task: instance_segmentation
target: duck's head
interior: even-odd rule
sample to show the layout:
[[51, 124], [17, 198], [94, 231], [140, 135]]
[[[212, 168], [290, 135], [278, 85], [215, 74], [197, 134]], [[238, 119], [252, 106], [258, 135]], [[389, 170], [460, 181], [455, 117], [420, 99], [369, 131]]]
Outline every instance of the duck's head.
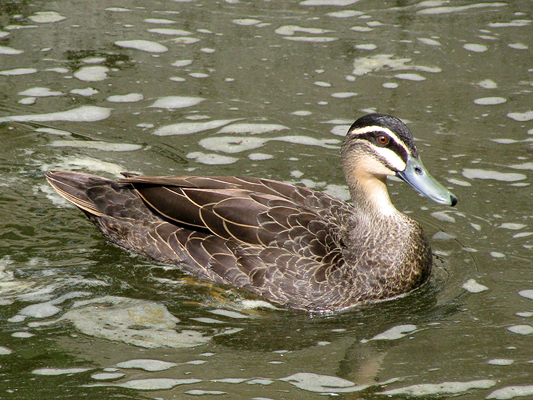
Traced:
[[387, 176], [397, 176], [408, 183], [423, 195], [438, 203], [453, 206], [457, 203], [457, 198], [447, 189], [439, 183], [431, 176], [422, 163], [411, 132], [401, 120], [392, 116], [381, 114], [369, 114], [358, 119], [350, 128], [342, 146], [342, 157], [345, 174], [353, 196], [358, 190], [363, 192], [365, 197], [378, 199], [386, 195], [388, 202], [388, 194], [382, 194], [383, 189], [380, 183], [384, 183]]

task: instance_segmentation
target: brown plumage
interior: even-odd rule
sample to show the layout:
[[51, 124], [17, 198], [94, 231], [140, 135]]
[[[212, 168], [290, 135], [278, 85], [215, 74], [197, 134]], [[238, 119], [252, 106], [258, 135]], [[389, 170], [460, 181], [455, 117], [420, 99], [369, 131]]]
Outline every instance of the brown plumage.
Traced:
[[[411, 135], [403, 123], [394, 117], [373, 114], [355, 121], [344, 142], [342, 155], [344, 170], [354, 203], [346, 203], [327, 194], [306, 188], [266, 179], [234, 177], [146, 177], [129, 174], [115, 181], [91, 175], [74, 172], [50, 171], [46, 177], [58, 193], [82, 209], [111, 242], [127, 249], [179, 267], [200, 278], [249, 290], [275, 303], [306, 310], [339, 310], [361, 302], [387, 298], [410, 291], [424, 282], [430, 273], [432, 257], [429, 245], [418, 223], [396, 210], [390, 202], [385, 185], [385, 176], [396, 173], [415, 185], [407, 175], [408, 166], [413, 157], [422, 169]], [[429, 188], [417, 188], [438, 202], [454, 205], [456, 200], [446, 189], [438, 187], [448, 200], [436, 199]]]

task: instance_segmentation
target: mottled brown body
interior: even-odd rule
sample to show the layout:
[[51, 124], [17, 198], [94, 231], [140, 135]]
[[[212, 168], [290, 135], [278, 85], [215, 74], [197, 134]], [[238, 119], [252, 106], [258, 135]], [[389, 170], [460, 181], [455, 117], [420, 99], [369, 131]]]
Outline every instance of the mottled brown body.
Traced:
[[324, 193], [265, 179], [227, 177], [145, 177], [130, 176], [117, 181], [81, 173], [53, 171], [46, 176], [59, 193], [82, 209], [111, 242], [129, 250], [167, 263], [171, 263], [200, 278], [249, 290], [275, 303], [306, 310], [339, 310], [361, 302], [387, 298], [407, 292], [423, 283], [429, 275], [432, 259], [430, 248], [419, 223], [398, 212], [391, 215], [370, 214]]

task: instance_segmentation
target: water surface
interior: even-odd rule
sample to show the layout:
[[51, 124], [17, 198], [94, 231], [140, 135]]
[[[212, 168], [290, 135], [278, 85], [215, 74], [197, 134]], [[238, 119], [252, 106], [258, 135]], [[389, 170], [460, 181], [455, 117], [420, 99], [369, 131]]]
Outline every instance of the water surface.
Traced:
[[[533, 122], [532, 2], [523, 0], [514, 2], [321, 0], [275, 2], [125, 1], [3, 1], [0, 31], [0, 216], [0, 398], [153, 398], [320, 399], [324, 396], [369, 399], [418, 397], [507, 399], [531, 395], [533, 312], [531, 190]], [[451, 210], [428, 201], [397, 180], [388, 185], [394, 205], [423, 223], [438, 259], [430, 284], [404, 297], [335, 315], [318, 316], [260, 305], [244, 293], [196, 281], [167, 266], [132, 255], [107, 243], [79, 211], [65, 203], [45, 182], [44, 172], [51, 169], [81, 170], [112, 177], [124, 170], [146, 174], [251, 175], [306, 185], [348, 199], [339, 163], [339, 143], [352, 121], [368, 112], [391, 113], [409, 122], [428, 170], [456, 194], [460, 204]]]

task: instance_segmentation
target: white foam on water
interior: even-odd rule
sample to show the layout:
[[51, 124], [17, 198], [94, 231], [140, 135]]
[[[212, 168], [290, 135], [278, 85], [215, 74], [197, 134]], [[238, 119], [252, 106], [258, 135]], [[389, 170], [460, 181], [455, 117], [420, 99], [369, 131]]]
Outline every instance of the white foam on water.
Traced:
[[116, 367], [124, 369], [141, 369], [147, 371], [160, 371], [167, 370], [178, 365], [177, 363], [170, 362], [152, 359], [134, 359], [132, 360], [124, 361], [116, 364]]
[[486, 362], [491, 365], [505, 366], [513, 364], [516, 361], [512, 359], [492, 359]]
[[74, 89], [70, 91], [70, 93], [75, 94], [76, 94], [88, 97], [99, 93], [99, 91], [93, 88], [89, 87], [82, 89]]
[[11, 334], [12, 337], [19, 338], [29, 338], [34, 336], [34, 334], [27, 332], [15, 332]]
[[214, 390], [208, 390], [192, 389], [194, 390], [189, 390], [183, 393], [190, 395], [198, 396], [207, 395], [222, 395], [227, 394], [227, 392]]
[[478, 44], [466, 44], [462, 47], [466, 50], [479, 53], [484, 52], [488, 50], [488, 47], [484, 45]]
[[527, 237], [533, 235], [533, 232], [522, 232], [512, 235], [512, 238], [518, 238]]
[[497, 28], [518, 27], [522, 27], [530, 25], [532, 22], [532, 20], [518, 19], [517, 20], [513, 20], [509, 22], [501, 22], [489, 23], [488, 26], [492, 28]]
[[346, 136], [346, 134], [350, 128], [350, 125], [338, 125], [331, 128], [330, 132], [338, 136]]
[[335, 37], [315, 37], [295, 36], [286, 36], [283, 39], [292, 41], [305, 42], [325, 43], [335, 41], [339, 39]]
[[301, 2], [300, 1], [300, 5], [315, 6], [348, 6], [356, 3], [361, 0], [305, 0]]
[[176, 38], [173, 38], [169, 40], [175, 43], [187, 45], [188, 44], [192, 44], [196, 43], [200, 41], [200, 39], [191, 37], [180, 37]]
[[350, 192], [347, 186], [341, 185], [328, 184], [324, 187], [324, 191], [330, 195], [331, 195], [341, 200], [346, 201], [350, 200], [351, 196]]
[[253, 161], [261, 161], [271, 159], [273, 158], [273, 155], [268, 154], [264, 153], [252, 153], [248, 155], [248, 158]]
[[397, 340], [406, 336], [412, 333], [417, 329], [416, 325], [408, 324], [402, 325], [395, 326], [386, 331], [375, 336], [368, 340]]
[[32, 74], [38, 72], [36, 69], [32, 68], [15, 68], [17, 69], [13, 69], [0, 71], [0, 75], [5, 76], [16, 76]]
[[275, 33], [280, 35], [287, 36], [291, 36], [298, 32], [309, 34], [319, 35], [332, 32], [334, 31], [324, 29], [316, 28], [310, 28], [302, 27], [294, 25], [286, 25], [280, 27], [275, 30]]
[[151, 41], [145, 40], [125, 40], [121, 41], [115, 41], [114, 44], [119, 47], [137, 50], [152, 53], [163, 53], [168, 51], [167, 47], [159, 43]]
[[527, 312], [516, 312], [515, 314], [518, 316], [526, 318], [529, 318], [533, 316], [533, 312], [529, 312], [531, 311]]
[[222, 309], [215, 309], [210, 311], [212, 314], [224, 316], [229, 318], [240, 319], [246, 319], [251, 318], [251, 316], [233, 311]]
[[109, 68], [102, 66], [83, 66], [77, 71], [72, 75], [78, 79], [82, 81], [89, 82], [93, 82], [102, 81], [106, 79]]
[[97, 380], [113, 380], [121, 378], [125, 376], [125, 374], [124, 373], [116, 372], [105, 372], [103, 373], [98, 373], [91, 375], [91, 378]]
[[328, 148], [335, 148], [339, 140], [333, 139], [318, 139], [302, 136], [284, 136], [272, 138], [244, 137], [238, 136], [216, 136], [205, 138], [199, 141], [199, 145], [208, 150], [215, 151], [220, 151], [231, 154], [256, 149], [261, 147], [266, 143], [272, 141], [279, 141], [297, 144], [310, 145]]
[[378, 393], [387, 396], [403, 395], [412, 396], [433, 396], [449, 394], [456, 395], [475, 389], [487, 389], [496, 385], [496, 381], [486, 379], [488, 380], [479, 380], [464, 382], [444, 382], [436, 384], [419, 384], [397, 389], [389, 390]]
[[75, 328], [84, 334], [108, 340], [119, 341], [129, 344], [146, 348], [152, 348], [167, 347], [176, 348], [193, 347], [207, 342], [211, 338], [203, 336], [200, 332], [189, 330], [176, 331], [176, 326], [179, 319], [172, 315], [165, 306], [159, 303], [149, 301], [112, 296], [107, 296], [83, 301], [77, 301], [71, 309], [61, 317], [60, 321], [69, 321], [74, 324]]
[[143, 95], [139, 93], [128, 93], [130, 94], [122, 95], [114, 95], [107, 97], [107, 101], [111, 102], [120, 103], [125, 103], [136, 102], [140, 101], [144, 99]]
[[149, 29], [148, 32], [153, 33], [161, 34], [163, 35], [184, 36], [192, 35], [192, 33], [188, 31], [178, 29], [164, 28], [156, 28], [152, 29]]
[[498, 227], [500, 228], [512, 230], [517, 230], [525, 228], [528, 225], [516, 223], [503, 223]]
[[55, 140], [57, 141], [52, 141], [49, 145], [53, 147], [69, 147], [82, 148], [95, 149], [103, 151], [123, 152], [136, 151], [141, 149], [144, 147], [142, 145], [122, 143], [114, 143], [99, 141], [70, 140]]
[[525, 385], [523, 386], [510, 386], [498, 389], [489, 394], [486, 398], [488, 399], [492, 399], [505, 400], [512, 399], [516, 397], [524, 397], [533, 395], [533, 385]]
[[356, 45], [355, 48], [361, 50], [367, 50], [369, 51], [374, 50], [378, 47], [374, 44], [358, 44], [360, 45]]
[[147, 379], [143, 379], [131, 380], [123, 383], [115, 384], [105, 384], [103, 383], [99, 384], [95, 384], [83, 385], [87, 387], [106, 386], [119, 387], [131, 389], [136, 390], [168, 390], [173, 388], [179, 385], [185, 385], [198, 383], [202, 381], [201, 379], [188, 378], [186, 379], [158, 378], [149, 378]]
[[462, 288], [471, 293], [479, 293], [488, 290], [488, 287], [485, 286], [480, 284], [474, 279], [468, 279], [462, 286]]
[[206, 99], [198, 97], [172, 96], [168, 96], [160, 98], [153, 103], [150, 107], [155, 108], [161, 108], [174, 109], [190, 107], [194, 106], [200, 103]]
[[87, 64], [100, 64], [106, 61], [106, 58], [102, 57], [98, 57], [92, 56], [94, 57], [86, 57], [80, 60], [84, 63]]
[[178, 60], [170, 65], [178, 67], [184, 67], [192, 64], [193, 60]]
[[291, 143], [296, 144], [308, 145], [321, 147], [329, 149], [337, 149], [340, 142], [340, 140], [334, 139], [316, 139], [311, 137], [305, 136], [294, 135], [292, 136], [283, 136], [269, 139], [271, 140], [287, 142]]
[[175, 24], [176, 22], [177, 21], [167, 19], [159, 18], [150, 18], [148, 19], [144, 19], [143, 22], [153, 24]]
[[62, 310], [58, 307], [54, 305], [49, 302], [44, 302], [46, 303], [34, 304], [26, 307], [19, 311], [19, 314], [35, 318], [46, 318], [56, 314]]
[[274, 310], [278, 310], [280, 309], [276, 307], [267, 301], [259, 300], [242, 299], [239, 303], [240, 303], [241, 308], [245, 310], [249, 310], [263, 308]]
[[0, 31], [0, 38], [4, 38], [8, 36], [9, 35], [11, 34], [8, 32]]
[[2, 346], [0, 346], [0, 355], [8, 355], [12, 353], [13, 351], [10, 349], [6, 347]]
[[508, 113], [507, 116], [508, 117], [516, 121], [523, 122], [533, 120], [533, 111], [527, 111], [522, 113], [516, 112], [512, 113]]
[[154, 131], [153, 134], [158, 136], [181, 135], [186, 135], [204, 131], [206, 130], [215, 129], [228, 124], [237, 120], [233, 119], [229, 119], [227, 120], [215, 120], [204, 122], [186, 122], [173, 124], [161, 127]]
[[187, 362], [184, 364], [193, 365], [202, 365], [208, 362], [204, 360], [192, 360]]
[[333, 12], [327, 13], [328, 16], [338, 18], [349, 18], [357, 16], [361, 16], [363, 13], [359, 11], [349, 10], [342, 10], [344, 11]]
[[283, 378], [279, 378], [280, 381], [287, 382], [303, 390], [318, 393], [347, 393], [360, 391], [366, 389], [369, 385], [356, 385], [351, 381], [334, 376], [324, 375], [313, 373], [300, 372]]
[[265, 124], [243, 123], [238, 123], [225, 126], [224, 128], [220, 129], [218, 133], [224, 133], [247, 134], [260, 134], [284, 130], [289, 128], [283, 125], [277, 124]]
[[531, 299], [533, 300], [533, 290], [523, 290], [517, 293], [519, 294], [519, 295], [526, 298]]
[[373, 30], [372, 28], [365, 26], [354, 26], [350, 28], [350, 30], [358, 32], [369, 32]]
[[310, 111], [304, 110], [299, 110], [291, 113], [292, 115], [299, 116], [308, 116], [314, 114]]
[[354, 68], [352, 73], [355, 75], [360, 76], [364, 75], [370, 72], [378, 71], [386, 67], [390, 68], [393, 70], [410, 70], [433, 73], [438, 73], [442, 71], [440, 68], [409, 64], [412, 60], [409, 58], [394, 59], [392, 54], [380, 54], [374, 56], [358, 58], [354, 60]]
[[39, 368], [41, 369], [36, 369], [31, 372], [36, 375], [53, 376], [72, 374], [74, 374], [86, 372], [95, 369], [93, 368]]
[[441, 43], [434, 39], [428, 38], [417, 38], [417, 40], [424, 44], [431, 46], [441, 46]]
[[474, 100], [473, 102], [478, 105], [495, 105], [502, 104], [508, 101], [507, 100], [507, 99], [500, 97], [486, 97], [484, 98], [479, 98]]
[[529, 335], [533, 333], [533, 327], [529, 325], [515, 325], [507, 328], [509, 331], [517, 334], [524, 335]]
[[196, 78], [205, 78], [209, 77], [209, 75], [205, 73], [190, 73], [189, 76]]
[[499, 138], [497, 139], [489, 139], [492, 141], [501, 144], [509, 144], [520, 143], [529, 142], [533, 141], [533, 138], [528, 138], [524, 140], [517, 140], [505, 138]]
[[515, 43], [511, 44], [508, 44], [508, 47], [519, 50], [526, 50], [530, 47], [529, 46], [523, 43]]
[[234, 157], [224, 156], [216, 154], [208, 154], [201, 152], [192, 152], [186, 155], [187, 158], [193, 159], [197, 162], [208, 165], [223, 165], [232, 164], [238, 161], [239, 159]]
[[490, 170], [476, 169], [463, 169], [462, 175], [466, 178], [471, 179], [482, 179], [486, 180], [488, 179], [500, 181], [505, 182], [513, 182], [523, 180], [527, 178], [527, 176], [523, 174], [517, 173], [503, 173], [495, 171]]
[[35, 87], [23, 91], [18, 93], [18, 95], [24, 96], [43, 97], [56, 96], [60, 96], [64, 95], [62, 92], [58, 91], [52, 91], [51, 89], [44, 87]]
[[59, 121], [82, 122], [91, 122], [100, 121], [108, 118], [111, 113], [111, 109], [97, 106], [82, 106], [71, 110], [60, 112], [41, 114], [24, 115], [1, 117], [0, 122], [8, 122], [12, 121], [17, 122], [42, 122]]
[[32, 105], [36, 103], [37, 98], [35, 97], [26, 97], [24, 98], [19, 100], [18, 103], [21, 104], [28, 105]]
[[211, 318], [201, 317], [197, 317], [199, 318], [190, 318], [190, 319], [201, 323], [210, 324], [220, 324], [225, 322], [218, 320]]
[[331, 83], [327, 82], [319, 81], [318, 81], [314, 82], [315, 87], [316, 86], [323, 87], [330, 87], [332, 86]]
[[225, 153], [239, 153], [243, 151], [256, 149], [264, 145], [269, 139], [247, 137], [243, 137], [217, 136], [203, 139], [198, 142], [198, 144], [207, 150], [217, 151], [221, 151]]
[[396, 74], [395, 77], [399, 79], [407, 80], [412, 81], [422, 81], [426, 80], [426, 78], [418, 74], [412, 73], [403, 73], [401, 74]]
[[39, 23], [53, 23], [62, 21], [66, 19], [66, 17], [62, 16], [58, 13], [53, 11], [44, 11], [42, 12], [36, 12], [35, 14], [28, 17], [32, 22]]
[[248, 380], [245, 378], [223, 378], [221, 379], [212, 379], [211, 382], [222, 383], [234, 384], [238, 384], [246, 382]]
[[497, 88], [497, 83], [490, 79], [485, 79], [485, 80], [478, 82], [477, 85], [483, 88], [488, 89], [493, 89]]
[[274, 381], [270, 379], [266, 378], [256, 378], [245, 382], [250, 385], [254, 385], [256, 384], [266, 386], [271, 384], [275, 382]]
[[332, 93], [331, 96], [337, 99], [347, 99], [351, 97], [357, 96], [357, 93], [355, 92], [339, 92], [337, 93]]
[[3, 29], [7, 31], [10, 30], [29, 29], [33, 29], [40, 28], [36, 25], [5, 25]]
[[455, 13], [477, 8], [496, 7], [503, 7], [508, 5], [507, 3], [497, 2], [492, 3], [476, 3], [464, 6], [455, 6], [433, 7], [417, 11], [418, 14], [434, 15], [439, 14], [444, 14]]
[[399, 86], [398, 83], [392, 82], [387, 82], [382, 84], [382, 87], [389, 89], [394, 89], [398, 87]]
[[251, 26], [256, 25], [261, 23], [262, 21], [256, 19], [250, 18], [246, 18], [242, 19], [236, 19], [232, 20], [233, 23], [238, 25], [245, 26]]
[[449, 216], [449, 212], [443, 211], [438, 211], [440, 212], [435, 212], [431, 213], [431, 216], [441, 221], [454, 223], [456, 220], [450, 214]]

